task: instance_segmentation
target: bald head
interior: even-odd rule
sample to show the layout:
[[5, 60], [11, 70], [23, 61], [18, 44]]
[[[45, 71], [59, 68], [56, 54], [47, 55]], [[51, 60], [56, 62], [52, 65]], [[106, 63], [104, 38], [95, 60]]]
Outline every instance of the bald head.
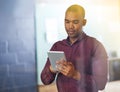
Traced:
[[80, 17], [84, 18], [85, 16], [85, 11], [83, 7], [79, 5], [75, 4], [76, 5], [71, 5], [71, 6], [67, 8], [66, 13], [71, 12], [73, 12], [79, 14]]

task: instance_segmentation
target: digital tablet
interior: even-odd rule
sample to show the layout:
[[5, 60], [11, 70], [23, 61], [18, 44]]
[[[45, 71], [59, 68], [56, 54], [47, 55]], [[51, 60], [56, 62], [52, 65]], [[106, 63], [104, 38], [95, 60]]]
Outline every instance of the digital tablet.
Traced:
[[54, 70], [56, 70], [56, 61], [61, 60], [59, 59], [64, 59], [66, 62], [66, 58], [65, 55], [63, 51], [48, 51], [47, 55], [48, 53], [48, 57], [50, 61], [51, 65]]

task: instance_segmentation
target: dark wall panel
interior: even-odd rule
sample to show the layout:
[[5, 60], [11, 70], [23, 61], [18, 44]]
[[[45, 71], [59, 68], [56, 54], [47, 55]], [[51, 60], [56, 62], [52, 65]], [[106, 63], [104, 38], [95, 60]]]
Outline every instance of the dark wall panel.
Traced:
[[36, 92], [37, 79], [36, 78], [36, 70], [35, 51], [35, 39], [34, 20], [34, 0], [0, 0], [0, 92]]

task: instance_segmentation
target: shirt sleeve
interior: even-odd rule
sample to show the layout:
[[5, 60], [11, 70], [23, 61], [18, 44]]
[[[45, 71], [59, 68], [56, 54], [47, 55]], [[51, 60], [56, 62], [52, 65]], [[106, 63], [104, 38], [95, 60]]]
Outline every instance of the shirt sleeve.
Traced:
[[50, 63], [49, 59], [48, 59], [44, 68], [41, 74], [41, 79], [44, 84], [47, 85], [53, 82], [55, 79], [56, 74], [51, 72], [49, 66], [50, 68]]
[[107, 62], [108, 64], [107, 54], [102, 44], [97, 41], [96, 40], [94, 50], [94, 54], [92, 58], [92, 75], [82, 74], [81, 73], [81, 78], [80, 82], [83, 87], [84, 85], [84, 87], [87, 91], [88, 92], [97, 92], [97, 90], [102, 90], [104, 89], [107, 82], [108, 69]]
[[105, 86], [108, 78], [107, 74], [108, 76], [108, 57], [106, 52], [102, 44], [100, 43], [98, 43], [95, 49], [95, 53], [93, 58], [92, 59], [93, 64], [92, 65], [93, 77], [96, 83], [98, 89], [100, 90], [104, 89]]
[[[56, 73], [52, 73], [50, 70], [50, 62], [48, 58], [47, 61], [41, 73], [41, 79], [44, 84], [47, 85], [51, 83], [55, 80]], [[56, 43], [55, 43], [50, 50], [56, 50], [57, 46], [56, 48]]]
[[80, 73], [80, 75], [81, 79], [79, 81], [74, 79], [72, 79], [72, 83], [75, 84], [77, 83], [77, 86], [81, 88], [80, 89], [86, 90], [84, 91], [87, 92], [98, 92], [98, 90], [102, 90], [104, 89], [107, 82], [108, 68], [107, 64], [108, 62], [107, 58], [108, 60], [107, 54], [103, 46], [100, 42], [96, 41], [95, 42], [94, 41], [95, 45], [93, 49], [93, 54], [91, 62], [93, 63], [91, 63], [92, 69], [92, 74]]

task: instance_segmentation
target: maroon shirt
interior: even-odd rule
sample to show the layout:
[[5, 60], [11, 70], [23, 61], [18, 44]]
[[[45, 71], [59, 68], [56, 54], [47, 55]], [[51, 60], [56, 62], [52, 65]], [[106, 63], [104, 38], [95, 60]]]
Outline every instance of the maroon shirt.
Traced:
[[[70, 45], [69, 40], [69, 36], [68, 38], [61, 41], [56, 42], [52, 47], [51, 50], [54, 51], [64, 51], [66, 56], [67, 61], [72, 62], [75, 67], [75, 69], [79, 71], [81, 76], [81, 78], [79, 81], [72, 78], [67, 77], [60, 73], [57, 76], [56, 82], [57, 84], [58, 92], [98, 92], [98, 90], [100, 90], [104, 89], [105, 86], [107, 81], [107, 55], [105, 50], [102, 44], [94, 38], [92, 37], [87, 36], [84, 32], [82, 35], [74, 44]], [[44, 68], [41, 74], [41, 79], [43, 83], [47, 85], [48, 84], [52, 83], [55, 79], [56, 74], [52, 73], [49, 68], [50, 67], [50, 63], [49, 59], [48, 59]]]

